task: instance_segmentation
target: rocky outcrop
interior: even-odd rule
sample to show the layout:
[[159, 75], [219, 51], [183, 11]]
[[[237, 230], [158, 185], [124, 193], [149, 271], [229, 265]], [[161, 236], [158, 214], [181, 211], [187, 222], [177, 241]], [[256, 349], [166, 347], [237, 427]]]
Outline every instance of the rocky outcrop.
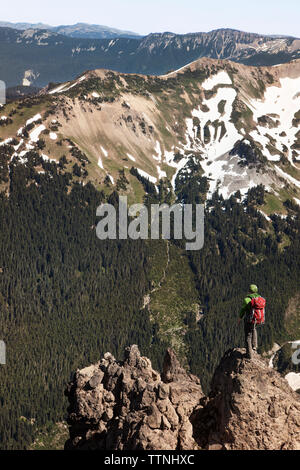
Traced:
[[66, 444], [66, 449], [102, 449], [119, 450], [132, 449], [155, 450], [191, 449], [198, 448], [193, 436], [193, 429], [190, 419], [191, 414], [200, 402], [203, 395], [199, 379], [187, 373], [181, 367], [173, 352], [168, 350], [166, 356], [162, 376], [152, 369], [150, 360], [141, 356], [136, 345], [126, 349], [124, 362], [117, 362], [111, 354], [107, 353], [100, 362], [76, 373], [66, 392], [70, 402], [68, 422], [70, 426], [70, 439]]
[[199, 446], [206, 449], [251, 450], [300, 450], [300, 403], [299, 396], [291, 390], [285, 379], [272, 369], [257, 354], [252, 361], [246, 361], [243, 350], [236, 349], [225, 354], [213, 377], [210, 395], [204, 407], [195, 412], [192, 420], [197, 441]]
[[123, 450], [127, 449], [164, 450], [225, 449], [235, 450], [292, 449], [300, 449], [300, 396], [292, 391], [284, 379], [257, 355], [252, 362], [245, 360], [245, 350], [236, 349], [226, 353], [215, 373], [212, 381], [211, 392], [207, 398], [203, 395], [199, 379], [187, 373], [180, 365], [173, 351], [169, 349], [166, 354], [162, 375], [153, 370], [149, 359], [141, 356], [136, 345], [125, 350], [125, 358], [123, 362], [117, 362], [108, 352], [100, 362], [76, 373], [66, 392], [70, 402], [68, 423], [70, 427], [70, 438], [66, 445], [66, 449], [94, 449]]

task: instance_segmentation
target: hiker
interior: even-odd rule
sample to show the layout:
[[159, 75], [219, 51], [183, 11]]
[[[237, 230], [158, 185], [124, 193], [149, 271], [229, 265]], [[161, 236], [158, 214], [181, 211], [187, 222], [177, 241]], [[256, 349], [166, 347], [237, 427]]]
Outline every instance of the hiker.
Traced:
[[264, 324], [265, 320], [265, 309], [266, 301], [258, 293], [258, 287], [253, 284], [250, 287], [250, 292], [244, 300], [242, 308], [240, 312], [239, 324], [244, 317], [246, 349], [247, 350], [246, 357], [251, 360], [253, 356], [253, 352], [257, 352], [258, 343], [257, 340], [257, 331], [256, 326]]

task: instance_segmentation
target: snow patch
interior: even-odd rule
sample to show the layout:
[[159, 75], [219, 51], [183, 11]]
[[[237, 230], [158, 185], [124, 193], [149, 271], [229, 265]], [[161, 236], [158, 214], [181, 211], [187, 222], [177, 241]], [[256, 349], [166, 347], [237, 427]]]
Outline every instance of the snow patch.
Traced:
[[33, 142], [37, 142], [42, 131], [46, 129], [46, 127], [42, 124], [40, 125], [30, 133], [30, 140]]
[[299, 206], [300, 204], [300, 199], [297, 199], [295, 196], [294, 199]]
[[84, 77], [80, 77], [79, 80], [72, 84], [73, 85], [68, 86], [70, 82], [65, 83], [50, 91], [49, 94], [53, 94], [58, 93], [65, 92], [69, 90], [77, 85], [81, 82], [86, 79], [86, 76], [82, 76]]
[[28, 125], [42, 118], [43, 117], [39, 114], [36, 114], [35, 116], [31, 118], [26, 121], [26, 125]]
[[56, 164], [56, 160], [54, 159], [49, 158], [47, 155], [43, 154], [40, 156], [42, 157], [44, 161], [51, 162], [55, 162]]
[[137, 169], [138, 173], [142, 176], [148, 179], [149, 179], [149, 181], [155, 184], [157, 182], [157, 178], [154, 177], [150, 175], [146, 172], [140, 169]]
[[159, 180], [163, 178], [166, 178], [167, 176], [166, 172], [161, 170], [160, 166], [157, 166], [158, 178]]
[[270, 216], [269, 218], [262, 210], [258, 210], [258, 212], [259, 212], [265, 217], [267, 221], [271, 222]]
[[153, 159], [154, 159], [160, 162], [162, 161], [162, 152], [160, 143], [157, 139], [155, 147], [155, 151], [158, 156], [153, 155]]
[[62, 92], [66, 85], [67, 84], [63, 84], [54, 89], [49, 92], [49, 94], [53, 94]]
[[206, 90], [212, 90], [215, 86], [222, 85], [232, 85], [232, 81], [228, 74], [228, 73], [223, 70], [205, 80], [202, 85], [202, 88]]
[[108, 157], [108, 153], [101, 145], [101, 149], [105, 157]]
[[23, 157], [25, 157], [25, 155], [29, 152], [25, 151], [22, 151], [19, 155], [17, 154], [14, 155], [11, 160], [13, 159], [13, 157], [17, 156], [19, 159], [21, 164], [24, 164], [28, 162], [28, 159]]
[[13, 139], [12, 138], [8, 138], [2, 142], [0, 142], [0, 146], [3, 146], [10, 143]]
[[296, 373], [292, 372], [285, 376], [285, 378], [288, 382], [290, 387], [295, 391], [299, 390], [300, 388], [300, 373]]
[[22, 138], [21, 141], [15, 146], [14, 147], [15, 151], [18, 152], [16, 151], [20, 148], [24, 141]]
[[[188, 69], [188, 67], [194, 63], [196, 61], [193, 61], [189, 63], [178, 69], [174, 71], [169, 72], [168, 74], [162, 75], [161, 74], [161, 78], [165, 78], [174, 74], [181, 71], [181, 70]], [[154, 44], [152, 45], [150, 45], [149, 48], [151, 50], [155, 47]]]
[[289, 181], [293, 184], [299, 188], [300, 188], [300, 181], [294, 178], [290, 175], [282, 170], [276, 165], [275, 166], [276, 171], [280, 174], [278, 175], [282, 176], [285, 179]]

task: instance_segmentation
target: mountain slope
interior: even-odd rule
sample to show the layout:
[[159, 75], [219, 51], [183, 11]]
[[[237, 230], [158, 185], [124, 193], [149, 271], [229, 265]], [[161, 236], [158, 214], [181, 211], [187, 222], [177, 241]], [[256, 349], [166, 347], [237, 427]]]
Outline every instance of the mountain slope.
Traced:
[[[219, 59], [228, 59], [236, 62], [253, 65], [271, 65], [283, 63], [299, 58], [300, 50], [300, 40], [295, 38], [265, 36], [232, 30], [221, 29], [207, 33], [197, 33], [182, 35], [178, 35], [171, 33], [156, 33], [140, 38], [92, 39], [68, 37], [62, 34], [63, 30], [51, 31], [36, 29], [30, 29], [23, 31], [7, 28], [0, 28], [0, 77], [10, 86], [21, 85], [26, 77], [33, 86], [44, 86], [50, 82], [58, 82], [73, 79], [87, 69], [105, 68], [127, 73], [138, 73], [158, 75], [173, 69], [177, 69], [202, 57], [207, 57]], [[28, 79], [25, 74], [30, 75]]]
[[[24, 158], [30, 149], [38, 150], [38, 138], [44, 139], [46, 150], [41, 152], [57, 163], [63, 154], [75, 164], [76, 147], [85, 157], [86, 165], [79, 174], [79, 181], [84, 171], [83, 182], [92, 181], [100, 187], [105, 187], [106, 183], [116, 184], [122, 169], [130, 180], [128, 190], [132, 198], [139, 196], [140, 186], [133, 185], [130, 167], [137, 167], [141, 178], [149, 178], [155, 185], [161, 179], [175, 188], [193, 163], [209, 182], [208, 193], [212, 194], [218, 188], [223, 197], [228, 197], [239, 189], [243, 195], [254, 185], [264, 184], [270, 195], [265, 215], [272, 213], [272, 196], [283, 202], [290, 196], [297, 204], [300, 200], [300, 132], [299, 128], [300, 96], [300, 62], [296, 61], [277, 67], [250, 67], [219, 60], [202, 59], [176, 72], [159, 77], [120, 74], [102, 70], [87, 72], [74, 81], [43, 90], [42, 95], [24, 101], [27, 119], [22, 118], [22, 103], [15, 109], [13, 102], [5, 106], [0, 113], [2, 126], [1, 135], [5, 142], [9, 143], [8, 139], [15, 138], [15, 155]], [[26, 137], [23, 131], [29, 121], [36, 128]], [[279, 205], [278, 213], [284, 209]]]

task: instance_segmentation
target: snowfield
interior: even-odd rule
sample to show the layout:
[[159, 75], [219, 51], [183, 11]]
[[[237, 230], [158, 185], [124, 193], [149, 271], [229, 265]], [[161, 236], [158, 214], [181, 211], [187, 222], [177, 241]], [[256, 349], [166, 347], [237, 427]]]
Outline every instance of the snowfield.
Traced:
[[[223, 87], [224, 84], [228, 85], [232, 83], [229, 75], [225, 72], [221, 72], [206, 80], [202, 86], [207, 90], [217, 87], [217, 91], [215, 96], [208, 100], [204, 100], [202, 105], [208, 108], [207, 112], [202, 111], [200, 107], [192, 111], [192, 118], [186, 120], [187, 131], [186, 136], [187, 145], [185, 147], [186, 150], [197, 150], [203, 152], [204, 160], [200, 163], [204, 171], [204, 175], [210, 179], [210, 183], [209, 194], [212, 194], [220, 185], [220, 191], [224, 197], [228, 197], [232, 192], [229, 188], [232, 181], [238, 177], [243, 183], [240, 188], [245, 192], [254, 185], [247, 176], [246, 170], [242, 170], [237, 166], [238, 160], [236, 156], [235, 160], [229, 158], [228, 154], [232, 149], [237, 141], [243, 138], [231, 121], [231, 117], [233, 106], [237, 93], [233, 87]], [[193, 118], [197, 118], [200, 123], [199, 127], [200, 133], [198, 133], [198, 126], [194, 125]], [[205, 139], [205, 128], [209, 131], [210, 137], [206, 143]], [[224, 108], [221, 113], [219, 109], [220, 102], [223, 102]], [[217, 121], [217, 128], [211, 124]], [[236, 184], [234, 184], [234, 192], [238, 189]]]
[[[224, 197], [228, 197], [240, 188], [242, 196], [252, 187], [262, 183], [269, 187], [275, 181], [273, 177], [261, 174], [257, 175], [255, 171], [244, 168], [239, 165], [239, 157], [229, 155], [236, 142], [243, 139], [246, 133], [245, 129], [238, 131], [231, 119], [233, 104], [237, 96], [237, 92], [233, 86], [232, 81], [227, 72], [221, 71], [202, 82], [202, 88], [207, 91], [214, 90], [215, 94], [209, 99], [204, 99], [200, 106], [192, 111], [191, 118], [186, 119], [186, 142], [183, 146], [185, 156], [178, 163], [174, 162], [174, 152], [164, 152], [164, 160], [168, 165], [177, 168], [172, 181], [173, 187], [178, 173], [185, 165], [189, 158], [188, 151], [192, 156], [195, 151], [202, 153], [203, 157], [201, 164], [205, 175], [209, 180], [209, 194], [213, 193], [217, 188]], [[294, 166], [292, 145], [296, 142], [296, 135], [300, 128], [293, 126], [294, 115], [300, 108], [300, 79], [284, 78], [280, 80], [281, 87], [273, 86], [267, 88], [263, 100], [250, 99], [249, 107], [257, 124], [257, 128], [249, 134], [262, 150], [264, 154], [270, 162], [277, 164], [280, 160], [283, 152], [288, 148], [287, 157], [290, 163]], [[287, 181], [300, 188], [300, 181], [290, 175], [274, 165], [276, 173]], [[162, 161], [161, 147], [156, 144], [155, 150], [159, 157], [153, 156], [157, 161]], [[259, 119], [266, 115], [266, 128]], [[295, 159], [300, 161], [300, 151]]]
[[[240, 134], [231, 121], [231, 117], [233, 106], [237, 93], [232, 85], [232, 81], [227, 72], [222, 71], [210, 77], [203, 82], [202, 88], [208, 91], [216, 88], [216, 93], [211, 99], [203, 100], [202, 105], [192, 111], [192, 117], [186, 119], [186, 144], [182, 146], [185, 154], [178, 162], [174, 161], [174, 152], [164, 151], [164, 161], [170, 166], [177, 169], [172, 179], [172, 184], [174, 188], [177, 174], [186, 164], [195, 151], [199, 151], [203, 154], [204, 160], [200, 163], [204, 171], [204, 176], [208, 176], [210, 185], [209, 194], [214, 193], [219, 183], [224, 196], [230, 195], [228, 188], [233, 180], [239, 179], [241, 185], [245, 192], [255, 184], [249, 179], [246, 171], [237, 166], [237, 156], [234, 160], [228, 158], [228, 152], [230, 152], [237, 141], [243, 138], [243, 134]], [[158, 156], [153, 155], [154, 159], [161, 163], [163, 155], [160, 144], [157, 140], [155, 148], [155, 151]], [[205, 135], [205, 129], [210, 133], [210, 139], [206, 142]], [[241, 188], [234, 184], [234, 191]], [[195, 120], [199, 120], [199, 127], [195, 124]], [[202, 111], [203, 107], [209, 110], [206, 112]], [[222, 101], [223, 107], [219, 107]], [[217, 126], [212, 125], [217, 122]], [[230, 165], [227, 164], [230, 159]]]
[[202, 85], [202, 88], [206, 90], [210, 90], [214, 88], [215, 86], [226, 85], [232, 85], [232, 81], [227, 72], [223, 71], [221, 71], [214, 75], [213, 75], [204, 81]]
[[[295, 113], [300, 109], [300, 78], [287, 78], [280, 79], [281, 87], [273, 86], [267, 88], [263, 100], [250, 100], [250, 109], [253, 111], [254, 119], [258, 123], [258, 118], [264, 116], [269, 116], [274, 122], [279, 121], [278, 126], [273, 128], [265, 127], [257, 124], [258, 131], [254, 131], [250, 134], [255, 140], [263, 145], [264, 149], [264, 153], [270, 161], [275, 161], [280, 159], [280, 155], [279, 151], [282, 151], [285, 146], [288, 150], [287, 157], [292, 165], [295, 166], [293, 162], [291, 146], [296, 142], [296, 135], [300, 128], [293, 127], [293, 121]], [[273, 156], [265, 146], [272, 144], [268, 136], [276, 140], [276, 147], [278, 151], [278, 155]]]

